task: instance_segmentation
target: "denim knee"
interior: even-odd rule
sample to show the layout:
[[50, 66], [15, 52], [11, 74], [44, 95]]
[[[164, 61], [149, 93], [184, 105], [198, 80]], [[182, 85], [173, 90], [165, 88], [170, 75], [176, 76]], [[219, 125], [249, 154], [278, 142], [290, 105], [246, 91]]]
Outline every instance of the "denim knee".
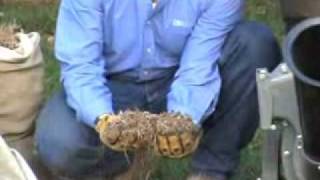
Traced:
[[91, 166], [94, 166], [100, 157], [98, 136], [93, 130], [76, 120], [75, 113], [66, 105], [63, 93], [64, 92], [60, 91], [51, 98], [41, 111], [37, 120], [35, 139], [39, 156], [43, 163], [51, 170], [57, 172], [65, 172], [72, 175], [75, 174], [80, 174], [87, 173]]
[[37, 148], [39, 156], [42, 161], [52, 172], [56, 173], [75, 177], [81, 175], [90, 175], [94, 169], [97, 165], [99, 161], [103, 159], [103, 149], [98, 147], [90, 147], [73, 140], [68, 139], [68, 138], [48, 136], [49, 135], [45, 135], [38, 138], [37, 144]]
[[248, 60], [241, 63], [247, 63], [254, 72], [258, 68], [264, 67], [272, 69], [281, 61], [281, 51], [278, 43], [271, 29], [267, 26], [261, 23], [250, 21], [244, 21], [237, 26], [231, 36], [236, 37], [236, 38], [245, 54]]

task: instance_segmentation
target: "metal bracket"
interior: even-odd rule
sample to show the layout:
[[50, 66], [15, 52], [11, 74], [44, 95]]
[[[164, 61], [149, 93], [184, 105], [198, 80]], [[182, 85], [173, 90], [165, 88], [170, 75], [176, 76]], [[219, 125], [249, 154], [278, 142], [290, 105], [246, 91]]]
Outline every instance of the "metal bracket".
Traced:
[[[280, 180], [280, 169], [281, 161], [284, 168], [284, 175], [287, 177], [295, 177], [289, 180], [294, 180], [296, 176], [293, 166], [292, 148], [294, 148], [296, 140], [296, 135], [301, 133], [299, 118], [299, 111], [296, 96], [295, 85], [293, 75], [284, 62], [278, 66], [274, 71], [270, 73], [265, 69], [257, 69], [257, 84], [260, 115], [260, 126], [265, 133], [263, 151], [263, 165], [262, 180]], [[292, 175], [288, 174], [292, 172]]]
[[292, 74], [285, 63], [278, 66], [271, 74], [265, 69], [257, 69], [257, 84], [259, 104], [260, 116], [260, 125], [262, 129], [267, 130], [274, 124], [273, 120], [277, 119], [281, 119], [288, 120], [295, 128], [298, 133], [300, 132], [299, 114], [295, 88], [294, 79]]
[[265, 130], [264, 132], [263, 151], [263, 155], [262, 176], [262, 180], [278, 180], [280, 176], [280, 158], [281, 138], [281, 129], [280, 129], [275, 125], [271, 125], [270, 130]]

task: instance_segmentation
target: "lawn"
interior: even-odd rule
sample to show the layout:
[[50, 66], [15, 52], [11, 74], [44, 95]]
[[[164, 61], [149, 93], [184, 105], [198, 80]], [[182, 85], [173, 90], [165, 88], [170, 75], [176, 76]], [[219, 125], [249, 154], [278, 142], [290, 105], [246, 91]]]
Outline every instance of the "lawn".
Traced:
[[[0, 23], [16, 21], [17, 23], [22, 25], [26, 32], [36, 31], [41, 33], [42, 37], [42, 48], [45, 58], [46, 75], [45, 84], [47, 98], [54, 91], [59, 88], [59, 69], [52, 52], [52, 46], [47, 42], [47, 38], [54, 33], [57, 8], [55, 5], [35, 6], [24, 4], [13, 4], [9, 5], [2, 5], [0, 8]], [[280, 17], [279, 8], [276, 0], [248, 0], [247, 13], [248, 19], [261, 21], [269, 25], [274, 31], [279, 40], [282, 40], [283, 30], [283, 25]], [[252, 180], [260, 176], [261, 166], [260, 148], [261, 146], [261, 138], [258, 134], [254, 141], [242, 152], [241, 165], [236, 175], [235, 175], [234, 180]], [[155, 163], [157, 167], [152, 179], [155, 180], [178, 180], [183, 178], [188, 169], [188, 159], [177, 161], [161, 159]]]

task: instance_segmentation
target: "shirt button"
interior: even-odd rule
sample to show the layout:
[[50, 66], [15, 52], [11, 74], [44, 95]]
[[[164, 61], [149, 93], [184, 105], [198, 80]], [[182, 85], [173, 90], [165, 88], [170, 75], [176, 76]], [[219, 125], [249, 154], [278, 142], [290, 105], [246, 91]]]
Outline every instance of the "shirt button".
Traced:
[[149, 20], [145, 23], [148, 25], [152, 24], [151, 23], [151, 21]]
[[143, 71], [144, 76], [145, 75], [149, 75], [149, 73], [146, 69], [145, 71]]
[[151, 48], [147, 48], [146, 50], [149, 54], [150, 52], [151, 54], [152, 50]]

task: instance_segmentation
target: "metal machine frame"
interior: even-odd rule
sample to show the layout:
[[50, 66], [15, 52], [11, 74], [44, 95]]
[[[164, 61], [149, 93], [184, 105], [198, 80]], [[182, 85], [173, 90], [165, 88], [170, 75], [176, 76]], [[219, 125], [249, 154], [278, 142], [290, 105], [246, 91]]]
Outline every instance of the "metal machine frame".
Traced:
[[268, 180], [278, 180], [284, 177], [289, 180], [317, 180], [313, 177], [319, 177], [320, 171], [320, 163], [314, 161], [307, 157], [304, 152], [301, 131], [298, 106], [294, 78], [292, 73], [287, 66], [287, 65], [283, 63], [278, 66], [274, 71], [270, 73], [265, 69], [257, 69], [257, 83], [259, 103], [260, 112], [261, 128], [264, 132], [263, 153], [262, 177], [257, 179]]

